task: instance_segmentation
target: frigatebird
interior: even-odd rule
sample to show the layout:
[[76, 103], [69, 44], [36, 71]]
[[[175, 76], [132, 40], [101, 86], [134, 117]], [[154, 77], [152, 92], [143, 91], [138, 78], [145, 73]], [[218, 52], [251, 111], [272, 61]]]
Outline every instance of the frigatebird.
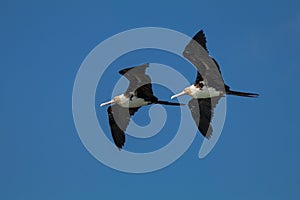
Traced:
[[194, 98], [189, 101], [188, 105], [191, 112], [193, 118], [198, 128], [202, 135], [208, 139], [211, 137], [213, 130], [211, 124], [212, 118], [214, 113], [214, 109], [220, 99], [226, 94], [247, 97], [257, 97], [259, 94], [243, 92], [235, 91], [231, 90], [229, 86], [224, 83], [221, 73], [220, 68], [216, 60], [208, 55], [208, 50], [206, 44], [207, 40], [203, 30], [200, 30], [192, 39], [187, 45], [182, 55], [189, 60], [197, 69], [197, 74], [195, 82], [190, 86], [185, 88], [182, 92], [172, 96], [171, 99], [172, 99], [185, 94], [189, 95]]
[[100, 104], [102, 106], [115, 103], [114, 105], [108, 107], [107, 111], [111, 133], [115, 144], [120, 150], [124, 146], [125, 140], [125, 131], [129, 123], [130, 119], [140, 107], [152, 104], [159, 104], [176, 106], [185, 105], [183, 104], [177, 103], [159, 100], [153, 93], [152, 87], [151, 80], [149, 76], [144, 73], [149, 64], [143, 64], [143, 65], [127, 68], [119, 71], [119, 73], [127, 78], [130, 82], [126, 92], [120, 95], [115, 97], [110, 101]]

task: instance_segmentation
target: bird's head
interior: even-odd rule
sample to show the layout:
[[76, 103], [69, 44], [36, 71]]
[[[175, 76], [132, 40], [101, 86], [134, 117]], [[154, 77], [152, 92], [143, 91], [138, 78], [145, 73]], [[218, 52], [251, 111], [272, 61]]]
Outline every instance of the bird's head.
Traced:
[[171, 99], [176, 98], [180, 96], [185, 95], [190, 93], [190, 87], [185, 88], [182, 92], [181, 92], [172, 96]]
[[205, 85], [204, 81], [200, 81], [199, 83], [200, 91], [204, 86]]
[[112, 100], [111, 100], [107, 102], [102, 103], [101, 102], [100, 107], [111, 104], [116, 103], [118, 103], [120, 100], [119, 96], [114, 97]]

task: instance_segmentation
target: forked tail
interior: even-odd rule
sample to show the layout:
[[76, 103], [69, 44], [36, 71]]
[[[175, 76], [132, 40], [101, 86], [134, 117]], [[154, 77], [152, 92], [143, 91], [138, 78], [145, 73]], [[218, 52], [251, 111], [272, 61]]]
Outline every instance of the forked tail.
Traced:
[[186, 104], [183, 104], [175, 102], [171, 102], [159, 100], [154, 103], [156, 104], [168, 105], [177, 106], [183, 106]]
[[252, 93], [243, 92], [228, 90], [230, 91], [226, 92], [228, 94], [237, 96], [248, 97], [258, 97], [259, 95], [260, 94]]

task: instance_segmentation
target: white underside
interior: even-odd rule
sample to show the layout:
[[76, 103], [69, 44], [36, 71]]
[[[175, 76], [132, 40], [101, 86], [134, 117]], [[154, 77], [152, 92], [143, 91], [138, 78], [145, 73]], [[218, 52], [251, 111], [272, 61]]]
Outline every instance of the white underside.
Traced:
[[221, 92], [220, 91], [216, 91], [214, 88], [210, 87], [204, 86], [201, 90], [193, 85], [191, 86], [190, 87], [190, 93], [191, 91], [190, 95], [194, 98], [208, 98], [221, 96]]
[[150, 103], [149, 101], [145, 101], [145, 100], [141, 98], [137, 98], [136, 96], [133, 96], [131, 100], [129, 99], [131, 98], [125, 97], [123, 94], [119, 96], [119, 102], [116, 103], [122, 107], [131, 108], [144, 106], [149, 104]]

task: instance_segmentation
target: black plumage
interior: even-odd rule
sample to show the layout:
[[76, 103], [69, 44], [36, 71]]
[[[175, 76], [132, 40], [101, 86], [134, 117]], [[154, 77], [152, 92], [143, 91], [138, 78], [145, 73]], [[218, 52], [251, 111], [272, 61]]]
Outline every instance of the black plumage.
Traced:
[[199, 131], [207, 138], [211, 137], [213, 130], [211, 124], [212, 119], [215, 107], [220, 99], [224, 94], [228, 94], [247, 97], [256, 97], [259, 95], [254, 93], [249, 93], [234, 91], [230, 90], [230, 87], [224, 83], [219, 65], [216, 60], [208, 55], [208, 50], [206, 44], [207, 40], [203, 30], [200, 30], [187, 45], [183, 53], [184, 57], [188, 59], [197, 69], [197, 75], [194, 84], [196, 88], [202, 89], [204, 85], [208, 87], [213, 88], [217, 91], [220, 91], [221, 95], [216, 97], [208, 98], [198, 98], [190, 100], [188, 104], [191, 111], [191, 113]]
[[200, 81], [204, 81], [207, 85], [216, 89], [219, 91], [224, 91], [224, 83], [219, 66], [215, 59], [210, 57], [208, 54], [207, 46], [206, 45], [206, 41], [207, 41], [204, 33], [203, 30], [200, 30], [187, 45], [183, 53], [184, 57], [188, 59], [197, 69], [197, 75], [196, 80], [193, 85], [198, 86]]
[[116, 146], [120, 149], [124, 146], [125, 140], [125, 133], [124, 133], [130, 121], [131, 116], [135, 114], [135, 112], [137, 112], [140, 107], [132, 108], [125, 108], [115, 104], [116, 105], [109, 106], [107, 110], [108, 113], [109, 123], [113, 139]]
[[107, 109], [110, 128], [115, 145], [120, 149], [124, 146], [125, 140], [125, 132], [128, 125], [130, 121], [131, 116], [132, 116], [137, 112], [140, 107], [151, 104], [158, 104], [178, 106], [183, 104], [159, 100], [153, 93], [151, 79], [145, 72], [147, 67], [149, 67], [149, 64], [144, 64], [139, 66], [127, 68], [119, 71], [120, 74], [126, 77], [130, 81], [129, 85], [127, 89], [123, 95], [131, 101], [133, 101], [139, 98], [143, 100], [143, 105], [136, 106], [132, 107], [128, 104], [128, 106], [121, 105], [116, 101], [117, 104], [108, 107]]
[[210, 98], [196, 99], [194, 98], [189, 101], [188, 105], [191, 112], [193, 118], [198, 128], [198, 129], [203, 136], [209, 139], [212, 135], [213, 129], [211, 125], [211, 121], [213, 117], [214, 113], [214, 109], [216, 106], [220, 98], [218, 97], [212, 97], [214, 98]]

